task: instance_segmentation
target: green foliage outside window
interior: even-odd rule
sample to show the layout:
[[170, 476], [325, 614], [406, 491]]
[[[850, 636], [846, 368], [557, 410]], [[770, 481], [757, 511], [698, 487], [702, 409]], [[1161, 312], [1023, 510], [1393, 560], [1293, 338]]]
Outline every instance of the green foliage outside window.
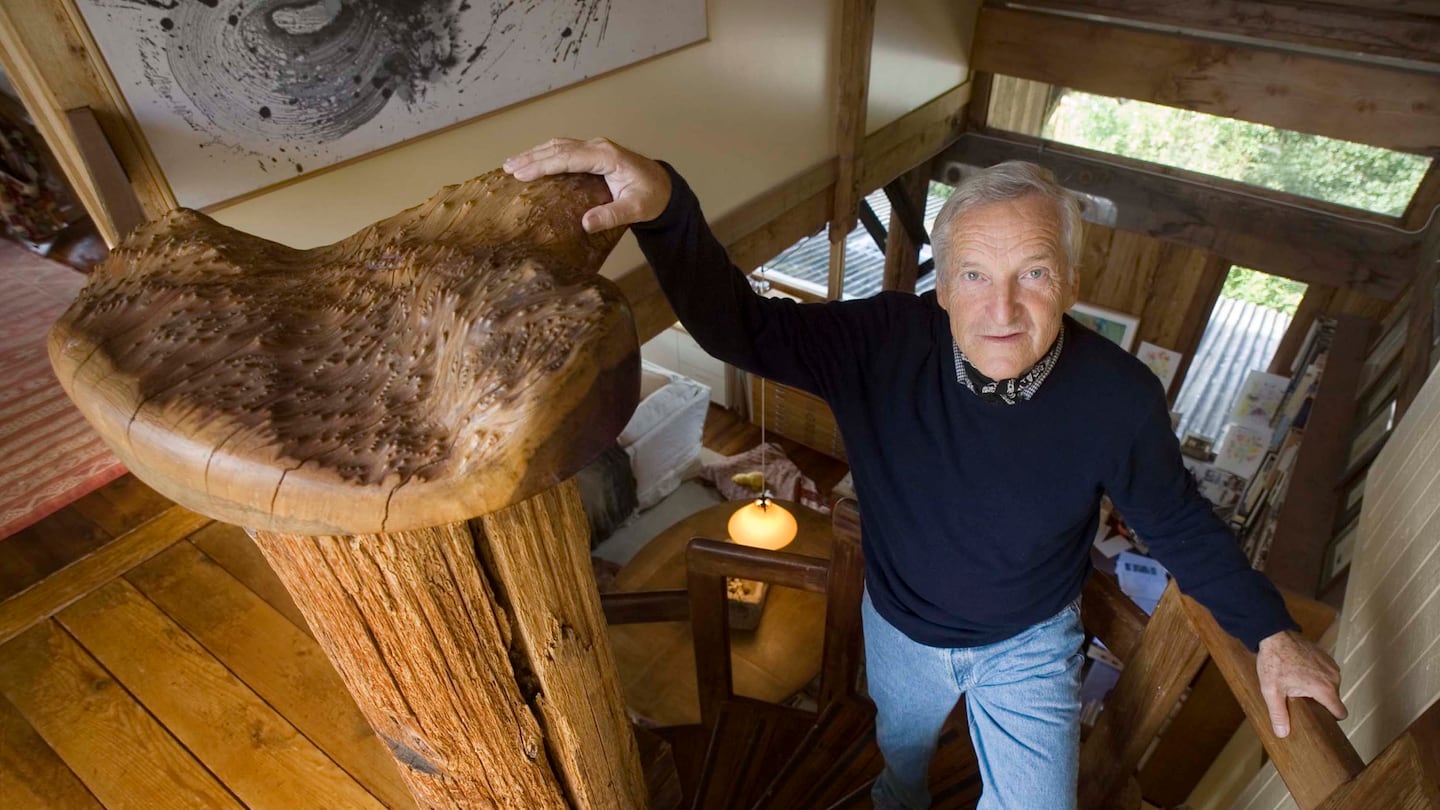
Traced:
[[1304, 283], [1236, 266], [1229, 271], [1221, 292], [1222, 297], [1240, 300], [1281, 311], [1293, 317], [1306, 289]]
[[1402, 215], [1430, 162], [1426, 157], [1148, 103], [1063, 90], [1046, 121], [1043, 136], [1060, 142], [1130, 158], [1139, 159], [1393, 216]]

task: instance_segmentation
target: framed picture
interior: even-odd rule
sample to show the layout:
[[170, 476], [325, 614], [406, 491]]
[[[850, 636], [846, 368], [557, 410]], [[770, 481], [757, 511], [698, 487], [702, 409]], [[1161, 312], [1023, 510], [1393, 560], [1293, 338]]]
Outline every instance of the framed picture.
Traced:
[[1069, 311], [1069, 315], [1083, 325], [1100, 334], [1128, 351], [1133, 351], [1138, 330], [1139, 318], [1117, 311], [1081, 302], [1077, 302]]
[[215, 204], [436, 131], [707, 38], [707, 0], [580, 0], [568, 3], [447, 0], [222, 3], [145, 0], [69, 0], [76, 5], [179, 205], [194, 208]]

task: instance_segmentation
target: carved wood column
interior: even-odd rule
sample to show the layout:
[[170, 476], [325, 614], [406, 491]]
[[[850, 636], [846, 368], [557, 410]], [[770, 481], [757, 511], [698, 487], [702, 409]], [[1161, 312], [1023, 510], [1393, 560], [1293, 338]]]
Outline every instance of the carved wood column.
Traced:
[[616, 437], [637, 403], [639, 362], [634, 324], [618, 290], [596, 272], [620, 233], [586, 235], [579, 226], [581, 212], [610, 198], [600, 178], [569, 176], [522, 184], [498, 172], [444, 190], [430, 201], [327, 247], [298, 252], [224, 227], [193, 211], [178, 211], [138, 229], [95, 274], [51, 334], [51, 361], [71, 397], [133, 473], [169, 497], [210, 517], [248, 527], [378, 735], [387, 744], [419, 805], [429, 807], [644, 808], [648, 798], [589, 563], [588, 527], [572, 476]]

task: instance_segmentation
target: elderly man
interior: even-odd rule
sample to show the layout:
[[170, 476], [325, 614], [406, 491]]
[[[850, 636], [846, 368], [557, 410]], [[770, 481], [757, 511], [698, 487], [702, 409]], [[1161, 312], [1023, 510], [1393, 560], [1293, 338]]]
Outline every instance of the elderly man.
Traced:
[[1076, 798], [1081, 630], [1078, 604], [1102, 494], [1107, 493], [1187, 593], [1205, 604], [1224, 627], [1258, 654], [1259, 675], [1278, 735], [1288, 734], [1287, 697], [1309, 695], [1343, 718], [1335, 663], [1299, 637], [1275, 587], [1249, 565], [1182, 465], [1162, 386], [1139, 360], [1064, 316], [1077, 297], [1082, 228], [1078, 204], [1044, 168], [1012, 162], [980, 172], [957, 187], [936, 221], [933, 238], [939, 276], [936, 294], [883, 293], [866, 300], [807, 305], [757, 296], [707, 227], [696, 198], [674, 170], [601, 139], [587, 142], [559, 139], [509, 159], [505, 168], [522, 180], [558, 172], [591, 172], [605, 176], [615, 200], [583, 215], [587, 231], [631, 225], [671, 304], [690, 333], [712, 355], [749, 371], [824, 397], [841, 427], [862, 508], [866, 585], [863, 612], [868, 688], [877, 708], [877, 738], [887, 766], [872, 792], [876, 808], [928, 807], [927, 771], [944, 722], [962, 694], [984, 785], [981, 809], [1073, 808]]

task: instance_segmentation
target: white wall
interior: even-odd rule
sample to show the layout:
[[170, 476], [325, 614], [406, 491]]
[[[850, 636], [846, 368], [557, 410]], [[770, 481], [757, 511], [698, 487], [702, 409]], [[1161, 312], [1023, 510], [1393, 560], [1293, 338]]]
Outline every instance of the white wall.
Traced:
[[[1336, 653], [1342, 672], [1342, 695], [1350, 716], [1340, 724], [1364, 761], [1369, 762], [1440, 696], [1440, 373], [1432, 375], [1368, 474], [1357, 545], [1348, 582]], [[1264, 768], [1233, 806], [1238, 810], [1275, 810], [1296, 807], [1272, 766]]]
[[[838, 0], [710, 0], [708, 41], [503, 111], [209, 212], [222, 223], [297, 247], [323, 245], [426, 199], [443, 185], [459, 182], [495, 168], [508, 155], [554, 136], [590, 137], [603, 134], [636, 150], [672, 161], [695, 187], [712, 218], [724, 213], [834, 154], [833, 54], [838, 34]], [[882, 0], [878, 3], [867, 126], [876, 129], [965, 80], [978, 0]], [[605, 268], [611, 275], [639, 263], [639, 253], [628, 236]]]

